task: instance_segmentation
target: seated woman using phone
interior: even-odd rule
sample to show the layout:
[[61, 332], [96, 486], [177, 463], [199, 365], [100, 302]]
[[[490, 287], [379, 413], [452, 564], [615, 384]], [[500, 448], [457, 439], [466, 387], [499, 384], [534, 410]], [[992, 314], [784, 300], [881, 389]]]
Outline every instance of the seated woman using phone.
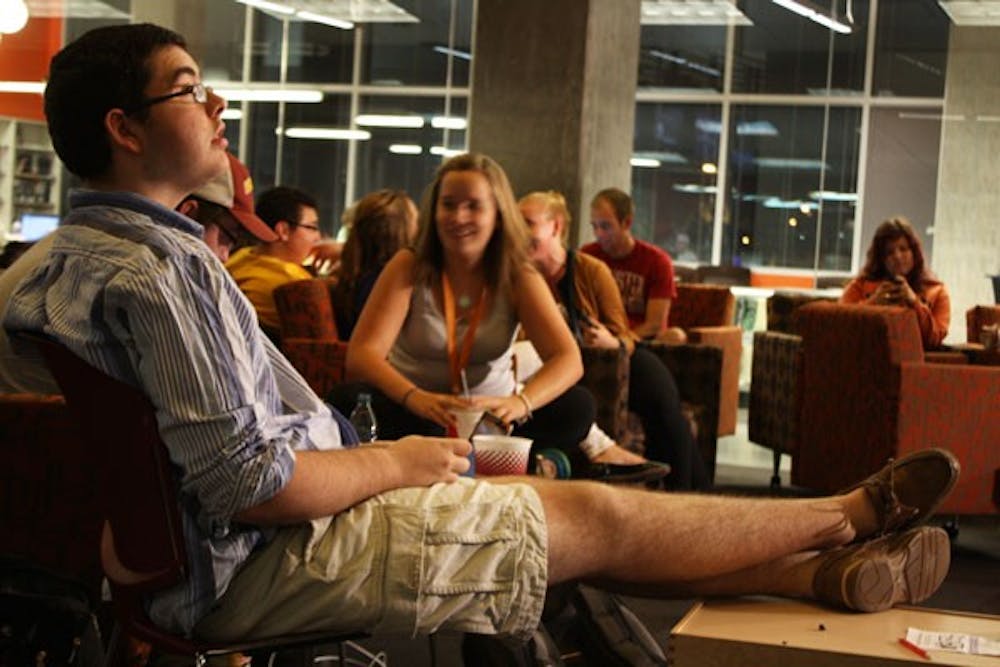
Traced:
[[[467, 154], [453, 157], [440, 167], [421, 208], [416, 249], [399, 251], [382, 271], [356, 325], [347, 352], [347, 374], [376, 388], [373, 400], [381, 438], [396, 438], [408, 434], [441, 434], [456, 426], [456, 412], [472, 406], [488, 411], [513, 428], [513, 434], [533, 438], [536, 447], [556, 447], [580, 461], [579, 442], [585, 438], [596, 413], [592, 396], [576, 384], [583, 371], [578, 349], [543, 279], [526, 259], [526, 232], [504, 172], [496, 162], [483, 155]], [[542, 357], [543, 366], [520, 390], [515, 383], [512, 344], [521, 326]], [[332, 403], [350, 408], [350, 399], [335, 392]]]
[[939, 347], [947, 334], [950, 321], [950, 299], [946, 288], [926, 266], [921, 243], [909, 221], [901, 216], [884, 220], [877, 229], [867, 253], [866, 262], [859, 275], [846, 286], [840, 301], [844, 303], [857, 303], [880, 306], [901, 306], [912, 309], [916, 315], [925, 349]]

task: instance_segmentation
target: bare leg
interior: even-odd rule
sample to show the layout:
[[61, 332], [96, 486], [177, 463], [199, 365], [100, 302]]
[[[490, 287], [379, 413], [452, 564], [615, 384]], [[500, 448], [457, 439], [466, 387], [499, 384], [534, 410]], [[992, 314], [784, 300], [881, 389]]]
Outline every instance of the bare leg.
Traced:
[[539, 494], [546, 514], [549, 536], [549, 580], [553, 584], [568, 580], [585, 579], [640, 584], [659, 584], [668, 588], [738, 572], [805, 551], [811, 551], [843, 544], [874, 529], [875, 514], [862, 490], [838, 497], [796, 500], [737, 498], [716, 496], [655, 493], [585, 482], [552, 481], [521, 477], [517, 481], [534, 485]]

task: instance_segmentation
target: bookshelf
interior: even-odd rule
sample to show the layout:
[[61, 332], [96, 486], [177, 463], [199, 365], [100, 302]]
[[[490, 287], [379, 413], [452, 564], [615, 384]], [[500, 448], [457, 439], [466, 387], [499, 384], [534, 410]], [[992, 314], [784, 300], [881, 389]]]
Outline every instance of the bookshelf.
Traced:
[[22, 221], [29, 220], [37, 221], [60, 215], [61, 165], [54, 151], [44, 123], [0, 117], [0, 241], [21, 240], [29, 233], [27, 229], [22, 229]]

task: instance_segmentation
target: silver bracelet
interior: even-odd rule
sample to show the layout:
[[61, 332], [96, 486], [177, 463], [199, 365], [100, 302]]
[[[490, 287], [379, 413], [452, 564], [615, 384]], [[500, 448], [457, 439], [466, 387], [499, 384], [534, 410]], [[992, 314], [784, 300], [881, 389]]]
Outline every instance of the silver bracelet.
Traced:
[[531, 402], [527, 396], [522, 389], [518, 391], [515, 395], [521, 400], [525, 407], [527, 412], [523, 419], [526, 421], [532, 418], [533, 414], [533, 407]]

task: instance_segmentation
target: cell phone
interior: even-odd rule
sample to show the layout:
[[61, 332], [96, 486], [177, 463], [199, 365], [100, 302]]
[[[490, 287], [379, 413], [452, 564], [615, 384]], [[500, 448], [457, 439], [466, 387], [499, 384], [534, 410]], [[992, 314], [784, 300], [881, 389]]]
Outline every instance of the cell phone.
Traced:
[[512, 425], [507, 425], [499, 418], [490, 412], [485, 411], [473, 430], [473, 435], [509, 435], [512, 429]]

